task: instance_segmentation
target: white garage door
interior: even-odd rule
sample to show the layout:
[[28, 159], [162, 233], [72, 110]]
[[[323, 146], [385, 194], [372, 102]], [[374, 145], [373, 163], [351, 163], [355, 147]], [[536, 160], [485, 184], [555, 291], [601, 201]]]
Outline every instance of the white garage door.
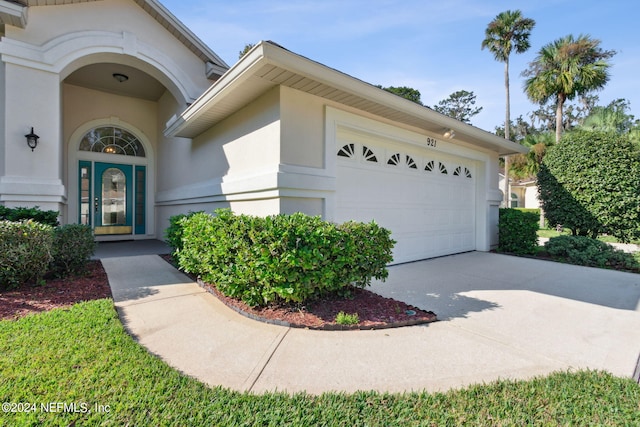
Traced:
[[442, 154], [432, 150], [409, 147], [402, 149], [402, 145], [375, 144], [368, 142], [352, 142], [342, 139], [337, 148], [337, 201], [336, 222], [352, 220], [367, 222], [373, 220], [392, 231], [392, 238], [397, 241], [394, 251], [394, 263], [400, 263], [475, 250], [475, 171], [472, 161]]

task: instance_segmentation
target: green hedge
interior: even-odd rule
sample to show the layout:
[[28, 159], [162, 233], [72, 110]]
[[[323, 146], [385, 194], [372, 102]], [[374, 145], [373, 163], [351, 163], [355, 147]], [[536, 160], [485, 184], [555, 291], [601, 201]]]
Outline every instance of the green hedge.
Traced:
[[176, 255], [182, 249], [183, 245], [182, 241], [183, 239], [183, 232], [182, 219], [190, 217], [197, 213], [203, 213], [203, 211], [196, 212], [190, 212], [187, 214], [180, 214], [169, 217], [169, 221], [170, 225], [165, 231], [164, 235], [167, 243], [172, 249], [172, 254]]
[[0, 287], [7, 289], [13, 289], [24, 283], [38, 283], [48, 271], [49, 264], [52, 260], [53, 230], [52, 226], [29, 220], [20, 222], [0, 221]]
[[58, 219], [59, 213], [58, 211], [46, 211], [40, 210], [38, 206], [31, 208], [20, 207], [14, 208], [8, 208], [4, 206], [0, 206], [0, 220], [3, 220], [16, 222], [30, 219], [40, 223], [49, 225], [54, 227], [59, 225]]
[[87, 225], [73, 224], [68, 224], [54, 229], [54, 239], [52, 252], [53, 256], [53, 260], [49, 272], [59, 277], [62, 277], [82, 272], [93, 254], [94, 254], [96, 245], [91, 227]]
[[538, 239], [537, 232], [539, 228], [539, 213], [529, 212], [511, 208], [504, 208], [499, 210], [499, 238], [498, 251], [519, 254], [531, 254], [535, 253], [538, 245]]
[[351, 285], [362, 287], [367, 286], [373, 278], [384, 280], [388, 274], [385, 266], [392, 261], [391, 251], [395, 242], [390, 237], [390, 232], [374, 223], [365, 224], [352, 222], [338, 225], [299, 213], [291, 215], [278, 215], [264, 218], [244, 215], [236, 215], [228, 210], [217, 210], [215, 216], [203, 213], [195, 213], [178, 221], [182, 228], [182, 248], [176, 254], [181, 268], [187, 272], [199, 275], [203, 281], [213, 284], [225, 295], [240, 299], [251, 305], [264, 305], [273, 302], [300, 302], [319, 295], [342, 290]]
[[637, 271], [640, 267], [634, 256], [616, 248], [604, 242], [584, 236], [562, 235], [563, 236], [554, 237], [545, 243], [545, 249], [551, 256], [572, 264], [604, 268], [611, 268]]
[[63, 277], [73, 274], [81, 273], [94, 251], [95, 244], [91, 227], [82, 225], [67, 225], [60, 227], [54, 227], [31, 220], [25, 221], [0, 221], [0, 289], [13, 289], [23, 284], [36, 284], [40, 282], [46, 277], [52, 275], [59, 277]]
[[521, 212], [525, 212], [532, 213], [538, 216], [539, 218], [540, 213], [540, 209], [538, 208], [512, 208]]

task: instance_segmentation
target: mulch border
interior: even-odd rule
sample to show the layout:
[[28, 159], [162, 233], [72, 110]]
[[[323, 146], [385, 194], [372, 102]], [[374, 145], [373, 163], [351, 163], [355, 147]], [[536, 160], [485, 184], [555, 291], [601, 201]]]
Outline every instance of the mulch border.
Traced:
[[241, 308], [227, 302], [226, 299], [220, 298], [219, 291], [213, 286], [204, 282], [199, 278], [196, 278], [198, 285], [214, 296], [226, 306], [241, 315], [253, 320], [284, 327], [313, 330], [326, 331], [340, 331], [363, 330], [378, 330], [420, 325], [432, 323], [438, 321], [436, 314], [430, 311], [426, 311], [433, 317], [429, 319], [420, 319], [405, 321], [390, 322], [372, 325], [350, 325], [326, 324], [319, 326], [311, 326], [293, 323], [277, 319], [269, 319], [246, 311]]

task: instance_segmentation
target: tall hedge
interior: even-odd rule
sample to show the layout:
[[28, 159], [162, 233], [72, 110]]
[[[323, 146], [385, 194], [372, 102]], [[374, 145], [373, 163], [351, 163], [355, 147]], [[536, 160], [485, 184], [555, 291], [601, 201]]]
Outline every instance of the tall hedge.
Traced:
[[499, 238], [498, 251], [519, 254], [534, 254], [538, 245], [538, 239], [537, 232], [539, 228], [539, 213], [513, 208], [504, 208], [499, 210]]
[[351, 222], [339, 225], [324, 221], [319, 218], [300, 214], [271, 216], [266, 218], [234, 214], [228, 210], [217, 210], [215, 215], [196, 213], [181, 219], [179, 223], [182, 227], [182, 247], [176, 253], [181, 268], [188, 272], [197, 274], [206, 282], [213, 284], [225, 295], [241, 299], [251, 305], [264, 305], [275, 301], [299, 302], [352, 285], [363, 287], [369, 284], [372, 278], [385, 279], [388, 274], [385, 266], [392, 261], [391, 252], [394, 242], [390, 237], [390, 232], [374, 223], [364, 224]]
[[640, 159], [636, 146], [630, 142], [628, 138], [619, 134], [587, 131], [574, 131], [565, 134], [561, 142], [548, 150], [538, 175], [539, 198], [550, 226], [560, 225], [571, 230], [573, 235], [578, 235], [594, 237], [602, 233], [609, 233], [624, 242], [640, 238]]

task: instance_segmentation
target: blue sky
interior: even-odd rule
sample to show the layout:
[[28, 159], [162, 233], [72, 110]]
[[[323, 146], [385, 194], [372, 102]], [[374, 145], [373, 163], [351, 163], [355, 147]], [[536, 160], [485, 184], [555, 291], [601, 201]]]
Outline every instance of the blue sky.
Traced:
[[537, 108], [523, 94], [521, 73], [543, 45], [569, 34], [587, 34], [601, 41], [604, 49], [618, 51], [612, 60], [611, 79], [604, 90], [598, 93], [602, 106], [617, 98], [625, 98], [631, 102], [631, 113], [640, 119], [640, 3], [635, 0], [584, 1], [568, 0], [510, 1], [494, 0], [187, 0], [160, 0], [165, 6], [230, 65], [237, 61], [239, 51], [248, 43], [271, 40], [292, 51], [373, 84], [388, 86], [408, 86], [420, 90], [423, 104], [431, 106], [458, 90], [473, 91], [483, 111], [472, 119], [472, 125], [491, 131], [504, 122], [504, 96], [503, 64], [496, 62], [488, 51], [479, 49], [487, 24], [501, 11], [520, 9], [524, 16], [536, 20], [536, 25], [530, 39], [532, 47], [527, 53], [511, 56], [511, 117], [524, 116]]

